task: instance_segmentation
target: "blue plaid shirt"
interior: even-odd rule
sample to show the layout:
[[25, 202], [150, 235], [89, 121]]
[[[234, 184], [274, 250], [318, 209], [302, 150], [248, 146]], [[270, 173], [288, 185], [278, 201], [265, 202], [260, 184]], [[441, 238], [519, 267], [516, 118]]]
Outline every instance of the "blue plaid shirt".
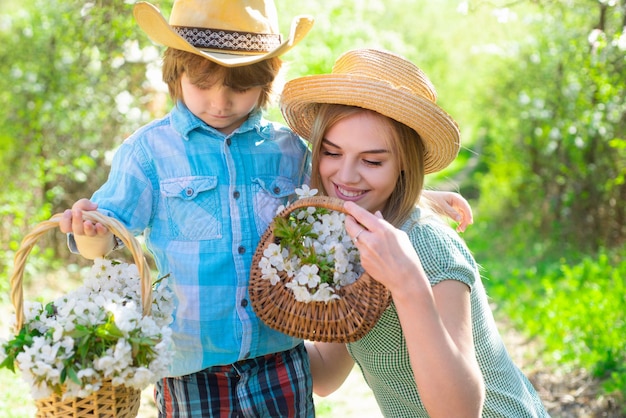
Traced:
[[147, 247], [155, 257], [160, 275], [170, 274], [169, 283], [177, 297], [177, 306], [172, 326], [175, 351], [171, 376], [180, 376], [196, 372], [211, 366], [229, 364], [241, 360], [290, 349], [301, 341], [266, 327], [255, 314], [249, 301], [247, 291], [252, 258], [261, 235], [274, 217], [278, 206], [294, 193], [294, 189], [308, 180], [310, 157], [306, 144], [286, 127], [266, 121], [259, 112], [252, 114], [239, 129], [227, 136], [210, 127], [193, 114], [180, 102], [168, 115], [141, 128], [124, 142], [115, 155], [108, 180], [92, 197], [100, 211], [121, 221], [132, 233], [145, 235]]

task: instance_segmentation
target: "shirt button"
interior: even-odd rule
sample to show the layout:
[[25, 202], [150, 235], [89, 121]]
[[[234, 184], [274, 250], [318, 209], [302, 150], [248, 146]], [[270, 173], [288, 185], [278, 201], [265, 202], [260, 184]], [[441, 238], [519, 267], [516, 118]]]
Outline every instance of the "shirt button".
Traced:
[[240, 197], [240, 193], [239, 191], [235, 191], [233, 194], [233, 196], [236, 200], [237, 199]]
[[273, 188], [273, 192], [277, 194], [280, 193], [281, 190], [280, 187], [277, 186]]
[[247, 299], [243, 299], [241, 302], [241, 306], [245, 308], [246, 307], [248, 306], [248, 301]]
[[194, 192], [194, 190], [190, 187], [185, 190], [185, 194], [188, 196], [192, 196]]
[[230, 144], [232, 143], [231, 138], [227, 138], [226, 141], [226, 145], [228, 146], [232, 145]]
[[246, 250], [244, 246], [239, 246], [238, 248], [238, 252], [239, 254], [243, 254], [247, 251]]

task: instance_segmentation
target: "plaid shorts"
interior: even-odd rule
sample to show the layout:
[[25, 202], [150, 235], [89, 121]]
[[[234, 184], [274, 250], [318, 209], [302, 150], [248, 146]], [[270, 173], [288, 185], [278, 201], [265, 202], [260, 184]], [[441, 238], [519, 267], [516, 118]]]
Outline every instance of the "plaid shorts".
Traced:
[[163, 379], [155, 384], [155, 397], [159, 417], [178, 418], [207, 417], [244, 418], [315, 417], [309, 361], [304, 345], [301, 344], [293, 349], [247, 360], [224, 366], [215, 366], [190, 375]]

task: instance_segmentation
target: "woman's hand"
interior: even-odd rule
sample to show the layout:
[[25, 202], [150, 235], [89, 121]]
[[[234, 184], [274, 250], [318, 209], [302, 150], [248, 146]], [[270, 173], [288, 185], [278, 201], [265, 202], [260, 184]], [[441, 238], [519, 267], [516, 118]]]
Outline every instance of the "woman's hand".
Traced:
[[472, 333], [470, 290], [466, 284], [456, 280], [445, 280], [432, 287], [407, 234], [395, 228], [383, 219], [380, 213], [372, 214], [353, 202], [345, 202], [344, 207], [350, 216], [345, 217], [346, 230], [354, 240], [360, 253], [362, 266], [373, 278], [381, 283], [391, 292], [396, 310], [404, 335], [413, 373], [422, 401], [430, 416], [437, 417], [479, 417], [481, 413], [485, 390], [481, 372], [476, 359]]
[[[344, 207], [350, 216], [345, 217], [346, 230], [353, 239], [360, 253], [361, 264], [368, 274], [388, 288], [392, 294], [403, 291], [407, 285], [422, 285], [424, 290], [430, 291], [430, 285], [423, 270], [421, 262], [406, 233], [398, 229], [383, 219], [380, 212], [373, 214], [352, 202], [345, 202]], [[417, 277], [419, 281], [407, 281], [406, 277]]]

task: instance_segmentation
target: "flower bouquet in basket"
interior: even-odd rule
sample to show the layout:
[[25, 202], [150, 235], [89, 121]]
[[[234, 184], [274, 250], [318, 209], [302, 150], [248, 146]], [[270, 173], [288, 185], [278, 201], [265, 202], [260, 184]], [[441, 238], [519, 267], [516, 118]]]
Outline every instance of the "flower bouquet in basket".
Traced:
[[173, 311], [173, 296], [163, 278], [154, 290], [150, 281], [149, 270], [139, 244], [120, 223], [97, 212], [85, 213], [85, 218], [105, 225], [124, 242], [134, 257], [135, 265], [97, 258], [81, 286], [49, 303], [27, 302], [23, 301], [22, 278], [26, 258], [39, 236], [58, 225], [59, 214], [41, 224], [24, 239], [15, 257], [15, 268], [11, 281], [11, 297], [16, 312], [14, 337], [7, 341], [0, 341], [0, 366], [15, 371], [16, 365], [30, 386], [38, 410], [37, 417], [88, 417], [135, 417], [138, 412], [142, 389], [166, 375], [171, 361], [171, 331], [169, 327]]
[[249, 292], [252, 305], [256, 313], [268, 326], [290, 335], [315, 341], [334, 342], [350, 342], [358, 340], [371, 329], [390, 302], [390, 295], [387, 289], [364, 272], [360, 266], [358, 251], [344, 228], [345, 210], [341, 199], [314, 195], [318, 191], [304, 186], [296, 191], [299, 199], [284, 208], [279, 208], [279, 213], [262, 237], [253, 259]]

